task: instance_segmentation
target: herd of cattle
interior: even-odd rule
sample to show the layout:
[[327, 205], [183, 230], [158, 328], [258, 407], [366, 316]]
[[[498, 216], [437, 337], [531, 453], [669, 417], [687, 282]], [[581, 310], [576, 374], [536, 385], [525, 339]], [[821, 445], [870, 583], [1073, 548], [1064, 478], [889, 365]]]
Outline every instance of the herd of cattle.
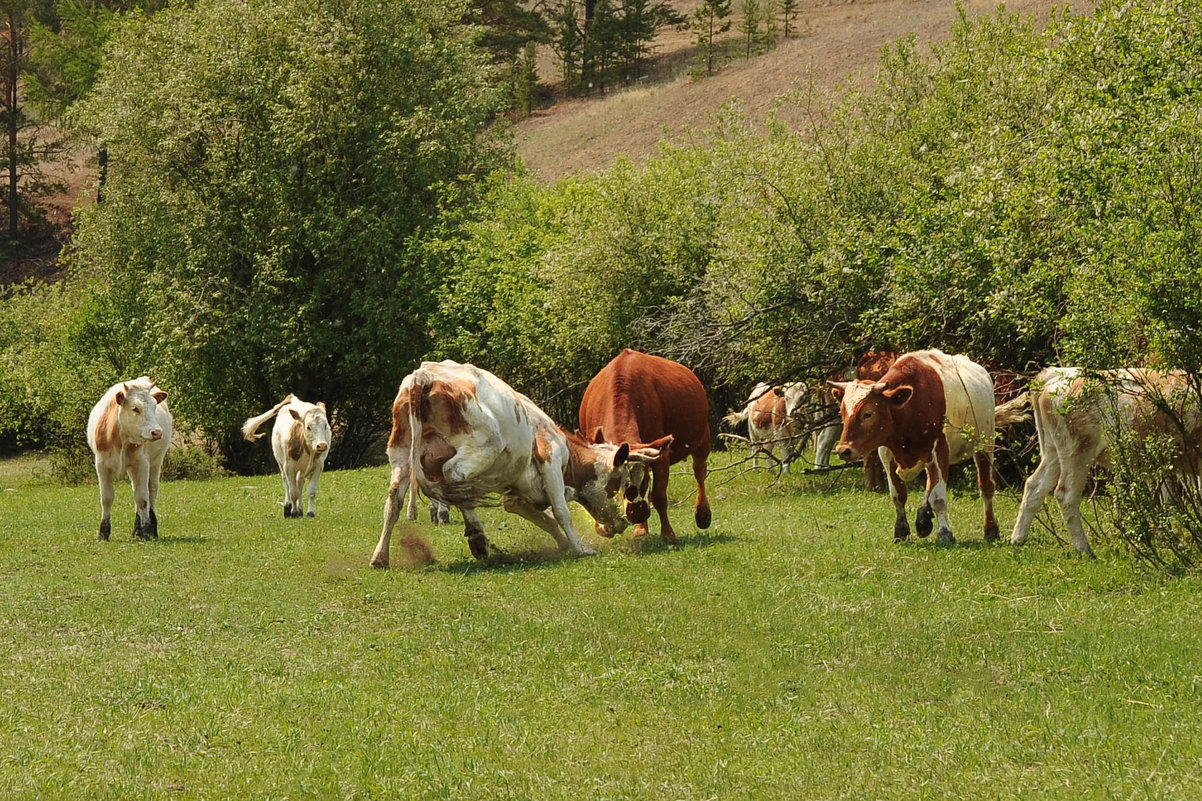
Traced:
[[[1163, 460], [1183, 476], [1201, 476], [1202, 412], [1184, 374], [1137, 368], [1087, 373], [1076, 368], [1051, 367], [1034, 376], [1028, 391], [1002, 399], [988, 370], [966, 357], [927, 349], [905, 354], [869, 354], [851, 377], [831, 376], [818, 404], [806, 404], [814, 391], [800, 384], [755, 386], [745, 409], [727, 416], [728, 425], [746, 421], [753, 450], [768, 452], [779, 443], [785, 465], [799, 456], [809, 430], [816, 430], [815, 465], [825, 468], [832, 450], [843, 460], [881, 463], [896, 513], [894, 539], [903, 541], [912, 533], [906, 511], [908, 481], [925, 471], [927, 483], [914, 521], [917, 536], [928, 536], [938, 521], [938, 542], [955, 542], [947, 515], [949, 466], [973, 458], [984, 509], [984, 539], [995, 540], [1000, 529], [993, 512], [993, 455], [996, 432], [1033, 412], [1040, 450], [1040, 463], [1027, 481], [1010, 541], [1024, 544], [1036, 513], [1053, 488], [1076, 551], [1093, 555], [1081, 522], [1080, 504], [1091, 466], [1106, 465], [1116, 429], [1163, 437]], [[689, 456], [697, 485], [694, 521], [701, 530], [710, 526], [711, 513], [705, 485], [711, 442], [707, 394], [694, 372], [677, 362], [626, 349], [601, 370], [585, 389], [575, 433], [559, 426], [531, 400], [485, 369], [450, 361], [426, 362], [402, 381], [392, 408], [392, 426], [387, 448], [391, 471], [382, 532], [370, 564], [388, 567], [391, 535], [407, 492], [412, 520], [418, 491], [430, 499], [436, 520], [451, 505], [461, 510], [472, 556], [485, 560], [492, 552], [476, 509], [490, 498], [549, 533], [563, 550], [579, 555], [594, 553], [574, 529], [568, 503], [575, 500], [593, 517], [597, 535], [612, 537], [634, 523], [636, 536], [646, 534], [652, 508], [657, 511], [662, 539], [677, 542], [667, 514], [669, 467]], [[165, 392], [145, 376], [111, 386], [89, 414], [87, 433], [100, 485], [102, 541], [110, 537], [115, 482], [126, 473], [134, 489], [136, 538], [158, 537], [156, 506], [161, 470], [174, 431]], [[323, 403], [311, 404], [290, 395], [273, 408], [246, 421], [241, 430], [249, 441], [273, 417], [272, 449], [284, 480], [284, 517], [302, 516], [307, 491], [307, 515], [314, 516], [318, 481], [333, 438]]]

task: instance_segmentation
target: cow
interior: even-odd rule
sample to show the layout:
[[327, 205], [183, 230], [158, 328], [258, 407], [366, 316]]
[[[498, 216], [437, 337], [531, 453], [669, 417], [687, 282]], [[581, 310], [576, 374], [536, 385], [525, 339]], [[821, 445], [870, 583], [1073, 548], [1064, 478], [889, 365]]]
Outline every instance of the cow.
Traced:
[[115, 484], [123, 472], [130, 477], [135, 503], [135, 521], [132, 535], [136, 539], [158, 538], [156, 505], [163, 462], [170, 446], [173, 430], [173, 418], [166, 403], [167, 393], [146, 375], [136, 379], [115, 384], [108, 389], [90, 412], [87, 425], [87, 442], [93, 453], [99, 484], [102, 516], [98, 540], [108, 541], [111, 533], [111, 508], [115, 495]]
[[[804, 384], [794, 382], [779, 386], [773, 386], [760, 382], [753, 388], [743, 409], [729, 413], [722, 421], [732, 428], [746, 421], [748, 429], [748, 437], [751, 453], [757, 465], [761, 453], [779, 462], [787, 472], [796, 457], [805, 449], [808, 433], [796, 415], [808, 392]], [[781, 456], [778, 461], [774, 450], [780, 445]]]
[[419, 490], [434, 501], [461, 509], [471, 555], [481, 561], [489, 558], [491, 548], [476, 510], [489, 496], [500, 495], [503, 509], [525, 518], [553, 536], [560, 548], [581, 557], [595, 552], [579, 538], [573, 526], [568, 501], [578, 501], [610, 537], [628, 525], [618, 512], [615, 495], [629, 491], [630, 466], [656, 462], [660, 451], [638, 443], [594, 444], [557, 426], [535, 403], [486, 370], [449, 361], [423, 363], [402, 381], [392, 408], [392, 428], [387, 448], [391, 471], [381, 536], [371, 560], [372, 567], [388, 567], [390, 536], [398, 518], [405, 492]]
[[937, 542], [948, 545], [955, 541], [947, 517], [947, 476], [951, 465], [972, 457], [976, 461], [978, 483], [984, 503], [984, 538], [990, 542], [998, 537], [998, 525], [993, 512], [992, 452], [997, 422], [1008, 423], [1021, 413], [1021, 403], [995, 408], [993, 385], [987, 370], [964, 356], [947, 354], [935, 349], [903, 354], [879, 380], [829, 381], [834, 397], [839, 401], [843, 427], [836, 451], [844, 461], [859, 459], [876, 449], [887, 466], [886, 477], [896, 512], [894, 539], [902, 542], [911, 534], [905, 511], [907, 495], [905, 483], [925, 469], [928, 484], [915, 521], [918, 535], [925, 538], [932, 530], [932, 510], [939, 523]]
[[302, 495], [307, 484], [307, 517], [315, 517], [315, 500], [320, 476], [330, 449], [332, 436], [324, 402], [310, 403], [290, 394], [271, 409], [244, 422], [242, 429], [244, 439], [254, 441], [264, 435], [255, 433], [263, 423], [275, 417], [271, 440], [272, 450], [282, 476], [284, 487], [283, 517], [302, 517]]
[[1041, 461], [1025, 483], [1023, 496], [1011, 537], [1013, 545], [1025, 544], [1035, 515], [1052, 489], [1076, 551], [1083, 556], [1094, 556], [1083, 527], [1080, 505], [1091, 466], [1109, 467], [1115, 432], [1123, 428], [1145, 435], [1156, 434], [1170, 438], [1173, 452], [1162, 455], [1178, 474], [1195, 478], [1200, 477], [1199, 449], [1202, 444], [1202, 414], [1184, 373], [1135, 368], [1090, 373], [1075, 367], [1047, 367], [1031, 383], [1031, 396]]
[[670, 466], [690, 456], [698, 490], [694, 516], [697, 527], [703, 530], [710, 525], [712, 516], [705, 488], [707, 461], [711, 448], [708, 399], [700, 381], [690, 369], [676, 362], [626, 348], [598, 372], [586, 387], [579, 409], [579, 426], [583, 435], [595, 441], [617, 443], [625, 441], [646, 443], [662, 452], [660, 458], [649, 465], [650, 477], [644, 472], [638, 483], [626, 497], [625, 517], [636, 526], [634, 537], [646, 535], [651, 505], [659, 513], [661, 538], [669, 544], [678, 541], [667, 515], [667, 489]]

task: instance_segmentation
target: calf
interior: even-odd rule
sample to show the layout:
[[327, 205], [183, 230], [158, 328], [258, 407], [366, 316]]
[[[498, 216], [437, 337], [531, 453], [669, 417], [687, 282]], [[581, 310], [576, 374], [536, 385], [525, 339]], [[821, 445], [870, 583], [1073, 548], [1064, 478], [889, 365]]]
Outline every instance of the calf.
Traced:
[[1094, 556], [1084, 531], [1080, 505], [1091, 466], [1109, 467], [1115, 432], [1123, 427], [1144, 435], [1157, 434], [1170, 437], [1173, 451], [1162, 455], [1178, 474], [1194, 478], [1200, 476], [1199, 449], [1202, 444], [1202, 416], [1186, 375], [1178, 372], [1162, 373], [1146, 369], [1125, 369], [1088, 374], [1073, 367], [1053, 367], [1043, 370], [1032, 382], [1031, 395], [1040, 452], [1040, 462], [1025, 484], [1023, 496], [1010, 541], [1018, 546], [1026, 542], [1033, 519], [1052, 488], [1077, 553]]
[[896, 512], [894, 539], [901, 542], [911, 534], [905, 511], [907, 495], [905, 483], [925, 469], [927, 476], [926, 491], [915, 522], [919, 537], [928, 535], [932, 528], [932, 510], [939, 523], [937, 540], [945, 545], [955, 542], [946, 515], [947, 497], [946, 482], [950, 466], [971, 457], [976, 461], [978, 483], [984, 504], [984, 537], [992, 542], [999, 534], [993, 511], [992, 453], [998, 414], [1007, 422], [1019, 411], [1015, 407], [995, 407], [992, 380], [985, 369], [966, 357], [928, 350], [903, 354], [878, 381], [829, 382], [839, 405], [844, 427], [836, 451], [843, 460], [860, 459], [876, 448], [887, 467], [886, 476]]
[[659, 514], [662, 540], [671, 543], [678, 541], [667, 517], [667, 488], [670, 466], [690, 456], [698, 490], [695, 512], [695, 524], [703, 530], [711, 524], [711, 512], [705, 489], [708, 455], [711, 449], [708, 400], [701, 383], [693, 372], [679, 363], [626, 348], [602, 369], [587, 386], [579, 410], [580, 429], [596, 441], [619, 442], [646, 442], [663, 451], [661, 458], [650, 465], [650, 506], [648, 500], [648, 478], [644, 473], [632, 494], [627, 495], [626, 517], [637, 525], [634, 537], [646, 535], [651, 504]]
[[425, 362], [403, 380], [392, 408], [393, 424], [387, 450], [391, 467], [391, 481], [385, 505], [383, 530], [370, 564], [387, 568], [391, 533], [399, 517], [403, 496], [411, 484], [433, 500], [461, 509], [470, 551], [476, 559], [486, 559], [491, 549], [475, 509], [490, 495], [499, 494], [504, 509], [522, 516], [553, 536], [560, 548], [583, 556], [594, 552], [576, 536], [567, 501], [576, 500], [610, 536], [627, 524], [618, 513], [614, 495], [629, 492], [629, 466], [657, 461], [660, 451], [641, 445], [591, 444], [557, 426], [538, 406], [494, 375], [471, 364]]
[[283, 478], [284, 490], [284, 517], [302, 517], [302, 492], [307, 483], [308, 504], [307, 516], [315, 517], [315, 499], [319, 480], [330, 448], [331, 432], [324, 403], [308, 403], [291, 394], [270, 410], [247, 420], [242, 427], [242, 432], [247, 441], [254, 441], [263, 435], [255, 433], [260, 426], [272, 417], [276, 418], [271, 440], [272, 450]]
[[173, 419], [166, 403], [167, 394], [146, 376], [111, 386], [90, 412], [87, 427], [87, 442], [93, 453], [99, 482], [102, 517], [99, 532], [99, 540], [108, 541], [111, 533], [111, 508], [115, 495], [115, 483], [123, 472], [129, 476], [135, 500], [135, 518], [133, 537], [140, 539], [158, 538], [156, 504], [163, 461], [169, 448], [173, 431]]

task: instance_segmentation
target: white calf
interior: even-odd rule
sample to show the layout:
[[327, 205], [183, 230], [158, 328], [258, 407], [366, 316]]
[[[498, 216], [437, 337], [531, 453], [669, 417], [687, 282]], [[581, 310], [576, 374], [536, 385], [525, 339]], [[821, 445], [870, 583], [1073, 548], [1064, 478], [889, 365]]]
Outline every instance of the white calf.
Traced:
[[307, 512], [309, 518], [315, 516], [315, 499], [319, 480], [330, 447], [331, 433], [324, 403], [311, 404], [301, 400], [291, 394], [273, 408], [258, 416], [249, 419], [243, 424], [242, 431], [247, 440], [253, 441], [259, 437], [255, 432], [267, 420], [277, 417], [272, 434], [272, 450], [283, 478], [284, 490], [284, 517], [302, 517], [302, 489], [307, 484], [308, 503]]
[[1188, 378], [1182, 373], [1165, 373], [1135, 368], [1087, 374], [1079, 368], [1053, 367], [1043, 370], [1032, 382], [1032, 403], [1040, 450], [1040, 463], [1025, 484], [1023, 498], [1010, 541], [1017, 546], [1026, 542], [1034, 518], [1052, 488], [1075, 549], [1084, 556], [1094, 555], [1083, 528], [1080, 505], [1091, 466], [1110, 467], [1109, 452], [1115, 431], [1123, 427], [1147, 434], [1156, 433], [1171, 436], [1175, 447], [1163, 456], [1181, 475], [1199, 476], [1199, 447], [1202, 442], [1202, 416], [1188, 387]]
[[95, 466], [99, 481], [102, 516], [98, 539], [108, 541], [111, 531], [111, 508], [115, 493], [115, 483], [122, 473], [128, 474], [133, 490], [136, 510], [133, 537], [143, 539], [158, 538], [156, 507], [162, 465], [172, 437], [173, 419], [165, 401], [167, 394], [145, 375], [134, 380], [112, 385], [93, 408], [88, 419], [87, 440], [95, 458]]

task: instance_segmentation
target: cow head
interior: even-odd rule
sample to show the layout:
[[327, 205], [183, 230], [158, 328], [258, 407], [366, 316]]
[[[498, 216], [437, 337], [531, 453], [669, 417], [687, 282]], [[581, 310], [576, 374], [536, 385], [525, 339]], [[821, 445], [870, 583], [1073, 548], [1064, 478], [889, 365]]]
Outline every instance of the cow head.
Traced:
[[[601, 441], [586, 445], [596, 477], [576, 491], [576, 498], [594, 518], [597, 535], [609, 538], [621, 533], [630, 522], [637, 523], [645, 521], [649, 515], [649, 507], [645, 501], [651, 473], [646, 467], [660, 458], [662, 448], [672, 441], [670, 436], [648, 444], [635, 444], [623, 443], [617, 446]], [[618, 498], [625, 501], [625, 512], [619, 512]], [[641, 508], [643, 517], [638, 517]]]
[[331, 431], [327, 417], [324, 403], [319, 402], [303, 412], [299, 412], [293, 407], [288, 407], [288, 411], [294, 420], [300, 424], [302, 435], [307, 449], [312, 452], [323, 454], [329, 450], [331, 438]]
[[864, 380], [843, 382], [829, 381], [832, 397], [839, 402], [843, 427], [840, 439], [836, 446], [836, 452], [843, 461], [855, 461], [879, 447], [893, 434], [893, 410], [909, 402], [913, 394], [913, 387], [906, 385], [891, 387], [885, 383]]
[[810, 392], [809, 388], [802, 382], [793, 382], [784, 385], [779, 391], [785, 399], [785, 415], [787, 419], [803, 420], [806, 416], [806, 402]]
[[139, 445], [161, 440], [164, 435], [164, 426], [159, 414], [159, 407], [167, 397], [167, 393], [157, 387], [156, 383], [147, 379], [137, 381], [124, 383], [114, 397], [117, 410], [118, 425], [124, 441]]

